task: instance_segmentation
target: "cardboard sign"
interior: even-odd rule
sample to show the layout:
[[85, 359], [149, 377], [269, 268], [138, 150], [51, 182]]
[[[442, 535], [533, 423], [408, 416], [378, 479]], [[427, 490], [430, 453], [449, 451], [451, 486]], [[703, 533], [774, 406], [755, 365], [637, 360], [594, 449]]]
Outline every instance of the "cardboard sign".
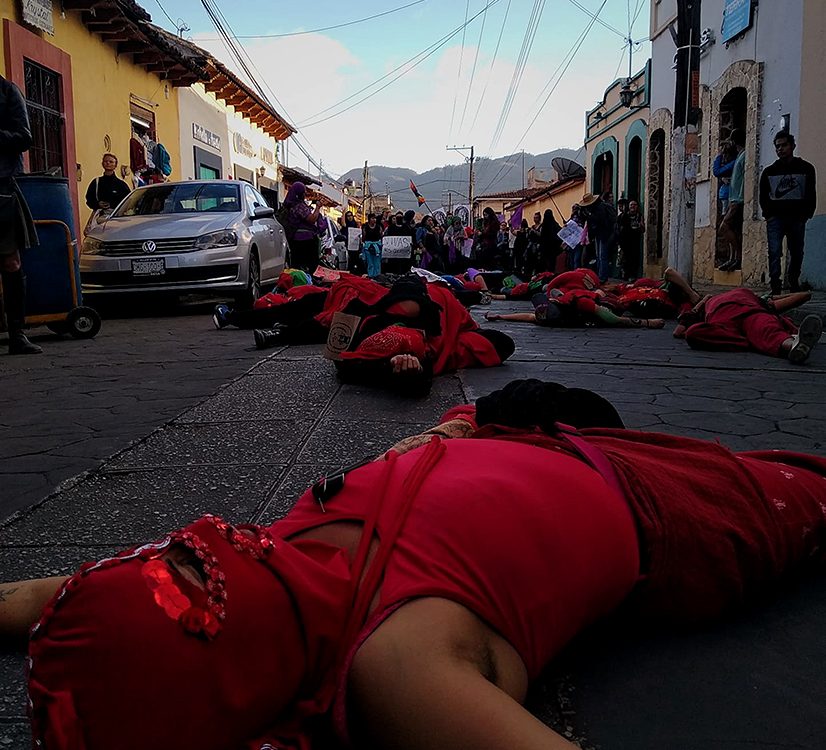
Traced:
[[583, 232], [583, 228], [577, 224], [577, 222], [573, 220], [569, 220], [563, 228], [558, 232], [558, 236], [563, 243], [569, 248], [574, 249], [580, 244]]
[[359, 316], [350, 315], [340, 312], [336, 312], [333, 316], [326, 344], [323, 353], [324, 358], [335, 360], [340, 359], [340, 354], [348, 349], [358, 329], [361, 319]]
[[382, 239], [382, 259], [406, 259], [411, 257], [412, 253], [412, 238], [408, 235], [404, 236], [384, 236]]
[[342, 271], [331, 269], [321, 265], [318, 265], [312, 275], [316, 279], [329, 283], [333, 283], [340, 280]]
[[360, 250], [361, 233], [361, 229], [350, 227], [347, 231], [347, 251], [356, 253]]

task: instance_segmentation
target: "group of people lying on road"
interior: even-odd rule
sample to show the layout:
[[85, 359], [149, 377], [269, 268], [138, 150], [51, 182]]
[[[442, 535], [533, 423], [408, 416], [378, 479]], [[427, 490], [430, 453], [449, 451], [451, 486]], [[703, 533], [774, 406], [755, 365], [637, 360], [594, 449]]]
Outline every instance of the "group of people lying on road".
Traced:
[[826, 539], [823, 493], [826, 459], [784, 451], [734, 453], [718, 443], [626, 429], [613, 406], [593, 392], [536, 381], [517, 381], [475, 402], [449, 410], [439, 426], [402, 441], [380, 457], [330, 475], [306, 490], [286, 517], [270, 526], [233, 525], [211, 515], [116, 557], [84, 565], [76, 575], [0, 585], [0, 639], [29, 637], [27, 677], [33, 737], [43, 750], [142, 750], [153, 747], [211, 750], [310, 750], [337, 746], [419, 749], [473, 747], [574, 750], [574, 746], [522, 707], [528, 687], [575, 635], [622, 604], [644, 624], [659, 620], [704, 625], [752, 600], [791, 573], [823, 561]]

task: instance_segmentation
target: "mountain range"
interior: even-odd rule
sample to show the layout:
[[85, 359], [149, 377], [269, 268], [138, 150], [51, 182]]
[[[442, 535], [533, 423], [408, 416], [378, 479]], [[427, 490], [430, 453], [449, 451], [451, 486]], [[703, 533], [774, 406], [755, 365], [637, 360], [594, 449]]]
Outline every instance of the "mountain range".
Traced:
[[[416, 198], [408, 186], [412, 179], [432, 210], [449, 203], [449, 191], [451, 205], [468, 204], [468, 168], [465, 164], [436, 167], [420, 173], [407, 168], [369, 165], [369, 192], [373, 194], [390, 194], [396, 210], [418, 209]], [[518, 152], [508, 156], [493, 159], [481, 157], [474, 160], [474, 196], [522, 188], [528, 184], [528, 172], [533, 166], [537, 179], [553, 180], [551, 165], [552, 158], [561, 157], [581, 162], [584, 155], [581, 150], [563, 148], [540, 154], [524, 153], [524, 178], [523, 173], [523, 152]], [[363, 181], [363, 168], [355, 168], [341, 175], [339, 181], [351, 180], [359, 186]]]

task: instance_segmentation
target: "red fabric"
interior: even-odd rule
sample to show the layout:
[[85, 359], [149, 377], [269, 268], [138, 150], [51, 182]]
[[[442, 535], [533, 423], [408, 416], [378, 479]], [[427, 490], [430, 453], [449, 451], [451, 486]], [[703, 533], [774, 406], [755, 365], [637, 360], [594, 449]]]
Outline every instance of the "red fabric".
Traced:
[[426, 354], [426, 349], [424, 335], [420, 331], [400, 326], [390, 326], [362, 340], [355, 350], [341, 353], [341, 359], [358, 359], [375, 360], [388, 359], [401, 354], [410, 354], [422, 360]]
[[[140, 750], [155, 747], [225, 750], [238, 747], [269, 728], [304, 685], [312, 690], [328, 681], [350, 602], [349, 566], [343, 551], [316, 542], [280, 543], [262, 561], [235, 548], [210, 521], [202, 520], [180, 532], [194, 535], [214, 555], [225, 578], [226, 616], [213, 640], [194, 636], [157, 604], [142, 572], [145, 561], [163, 551], [157, 545], [104, 563], [87, 565], [47, 607], [30, 644], [31, 667], [29, 682], [33, 733], [50, 750]], [[189, 584], [189, 596], [204, 606], [206, 593]]]
[[253, 305], [253, 309], [266, 309], [284, 304], [294, 299], [299, 299], [309, 295], [321, 293], [326, 294], [329, 290], [325, 288], [313, 285], [301, 285], [303, 286], [292, 287], [286, 290], [286, 293], [270, 292], [260, 297]]
[[480, 328], [465, 307], [461, 305], [449, 289], [437, 284], [428, 284], [427, 289], [429, 297], [440, 306], [441, 332], [439, 336], [428, 338], [427, 343], [433, 362], [434, 375], [469, 367], [486, 367], [500, 365], [501, 361], [492, 342], [475, 332]]
[[565, 292], [583, 290], [595, 290], [600, 288], [600, 283], [599, 278], [594, 272], [589, 269], [576, 269], [555, 276], [549, 281], [546, 290], [549, 297], [551, 297], [551, 290], [558, 290]]
[[798, 331], [795, 325], [786, 317], [769, 311], [751, 290], [739, 288], [713, 296], [705, 305], [705, 321], [689, 326], [685, 332], [685, 339], [691, 348], [732, 351], [745, 351], [750, 349], [771, 356], [781, 356], [780, 347], [783, 342]]
[[668, 315], [675, 315], [677, 312], [677, 306], [666, 291], [658, 286], [639, 286], [635, 285], [620, 295], [617, 302], [624, 308], [626, 308], [633, 304], [650, 301], [654, 301], [663, 307], [663, 311], [668, 313]]
[[358, 298], [370, 306], [380, 301], [390, 290], [369, 279], [353, 275], [348, 275], [343, 277], [331, 286], [323, 311], [314, 317], [322, 326], [330, 327], [334, 313], [343, 311], [352, 300]]
[[523, 282], [514, 286], [511, 290], [509, 295], [512, 299], [514, 298], [527, 297], [530, 291], [528, 282]]

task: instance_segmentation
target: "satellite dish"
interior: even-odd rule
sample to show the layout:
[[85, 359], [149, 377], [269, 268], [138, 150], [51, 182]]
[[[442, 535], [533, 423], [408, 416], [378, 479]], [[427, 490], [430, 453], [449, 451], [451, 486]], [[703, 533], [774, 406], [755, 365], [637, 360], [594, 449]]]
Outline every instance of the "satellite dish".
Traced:
[[571, 159], [560, 157], [556, 157], [551, 161], [552, 166], [559, 176], [560, 180], [577, 177], [586, 177], [586, 171], [584, 167]]

